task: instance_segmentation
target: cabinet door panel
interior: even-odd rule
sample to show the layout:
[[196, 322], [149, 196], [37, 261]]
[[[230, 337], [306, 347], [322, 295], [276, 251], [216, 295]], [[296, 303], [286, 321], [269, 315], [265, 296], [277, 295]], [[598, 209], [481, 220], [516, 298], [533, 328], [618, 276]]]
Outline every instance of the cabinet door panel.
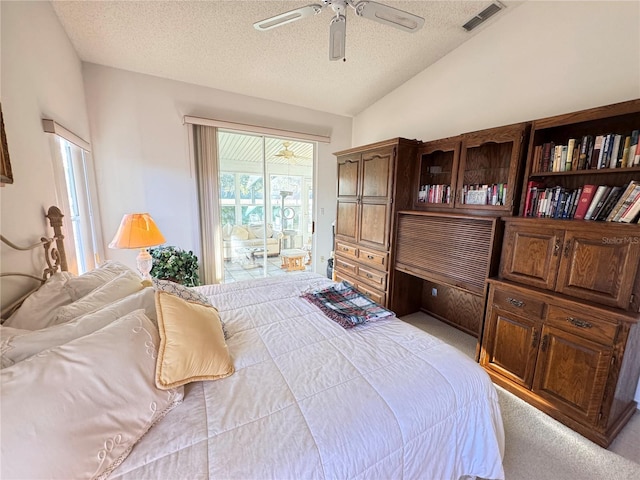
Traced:
[[521, 226], [513, 227], [509, 225], [506, 230], [500, 269], [500, 273], [503, 278], [545, 289], [554, 289], [563, 235], [562, 231]]
[[603, 237], [602, 232], [570, 232], [566, 234], [563, 256], [560, 266], [556, 290], [565, 294], [624, 309], [628, 307], [634, 279], [638, 266], [638, 252], [640, 244], [629, 241], [622, 237]]
[[354, 202], [338, 201], [337, 208], [336, 231], [336, 235], [341, 237], [348, 241], [355, 242], [357, 233], [357, 218], [358, 204]]
[[338, 197], [352, 196], [355, 197], [358, 195], [358, 186], [360, 159], [360, 155], [354, 156], [338, 157]]
[[364, 154], [362, 156], [362, 166], [363, 170], [362, 181], [362, 199], [386, 199], [390, 198], [392, 190], [393, 149], [387, 149]]
[[545, 326], [537, 362], [533, 391], [541, 397], [553, 403], [559, 410], [580, 421], [596, 425], [608, 376], [612, 349], [552, 327]]
[[539, 323], [493, 308], [489, 319], [481, 361], [484, 367], [490, 369], [514, 382], [527, 388], [531, 388], [539, 339], [540, 327]]
[[361, 206], [360, 242], [369, 244], [385, 250], [388, 248], [390, 215], [389, 216], [390, 205], [384, 204], [369, 204], [363, 203]]

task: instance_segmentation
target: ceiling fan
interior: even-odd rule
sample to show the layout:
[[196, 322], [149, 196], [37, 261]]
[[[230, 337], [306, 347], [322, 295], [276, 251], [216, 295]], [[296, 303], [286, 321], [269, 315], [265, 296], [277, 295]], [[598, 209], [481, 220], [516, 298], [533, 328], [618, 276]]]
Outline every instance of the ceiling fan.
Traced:
[[297, 164], [296, 159], [304, 159], [308, 160], [308, 158], [299, 156], [292, 150], [289, 149], [289, 146], [291, 146], [291, 142], [285, 141], [282, 144], [285, 148], [273, 156], [282, 157], [287, 160], [292, 164]]
[[331, 62], [345, 58], [346, 20], [347, 6], [353, 8], [356, 15], [362, 17], [409, 32], [414, 32], [420, 30], [424, 24], [424, 19], [411, 13], [369, 0], [356, 1], [352, 0], [322, 0], [321, 3], [313, 4], [289, 11], [254, 23], [256, 30], [264, 31], [281, 26], [300, 19], [321, 13], [322, 9], [330, 7], [335, 14], [330, 23], [329, 56]]

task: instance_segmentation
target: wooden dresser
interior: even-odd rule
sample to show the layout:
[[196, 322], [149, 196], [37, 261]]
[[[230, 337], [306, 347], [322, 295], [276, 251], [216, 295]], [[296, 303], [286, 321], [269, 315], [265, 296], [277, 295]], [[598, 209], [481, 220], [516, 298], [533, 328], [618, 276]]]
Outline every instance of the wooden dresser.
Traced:
[[338, 188], [335, 254], [334, 264], [335, 276], [338, 281], [346, 280], [381, 305], [388, 306], [389, 292], [393, 273], [390, 269], [393, 251], [393, 237], [391, 233], [395, 227], [395, 218], [397, 210], [409, 208], [413, 197], [413, 177], [418, 141], [397, 138], [335, 153], [338, 167]]

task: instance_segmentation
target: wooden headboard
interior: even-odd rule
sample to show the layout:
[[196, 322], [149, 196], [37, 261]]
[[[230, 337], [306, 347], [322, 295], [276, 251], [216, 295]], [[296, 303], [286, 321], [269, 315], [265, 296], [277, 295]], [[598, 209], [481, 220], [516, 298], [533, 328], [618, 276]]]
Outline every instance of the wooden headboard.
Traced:
[[31, 274], [19, 272], [4, 272], [0, 273], [0, 277], [25, 277], [33, 279], [41, 283], [36, 287], [32, 289], [7, 306], [2, 306], [0, 317], [5, 318], [13, 312], [24, 300], [29, 295], [34, 291], [52, 275], [58, 271], [68, 271], [66, 255], [64, 244], [64, 236], [62, 232], [62, 220], [64, 216], [58, 207], [53, 206], [48, 209], [46, 216], [54, 232], [54, 237], [41, 237], [40, 241], [32, 245], [26, 246], [19, 246], [15, 244], [2, 235], [0, 235], [0, 241], [11, 248], [21, 251], [30, 251], [39, 248], [44, 248], [46, 266], [45, 264], [41, 278]]

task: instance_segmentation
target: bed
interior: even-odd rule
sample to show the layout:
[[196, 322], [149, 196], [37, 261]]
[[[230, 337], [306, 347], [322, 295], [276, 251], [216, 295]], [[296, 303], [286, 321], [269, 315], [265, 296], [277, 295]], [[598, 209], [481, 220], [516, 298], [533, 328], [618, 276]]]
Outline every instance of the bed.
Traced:
[[[333, 282], [317, 274], [301, 272], [231, 284], [196, 287], [191, 292], [216, 306], [225, 347], [232, 362], [232, 369], [214, 379], [193, 381], [154, 392], [153, 385], [142, 393], [132, 392], [142, 380], [127, 380], [128, 375], [141, 375], [137, 369], [123, 367], [110, 374], [125, 378], [119, 396], [154, 396], [153, 418], [132, 419], [141, 426], [130, 440], [107, 433], [101, 462], [113, 452], [114, 457], [98, 474], [94, 470], [95, 459], [69, 459], [69, 465], [85, 462], [86, 477], [122, 479], [159, 478], [217, 479], [395, 478], [456, 479], [467, 476], [494, 479], [504, 479], [502, 464], [504, 435], [497, 394], [489, 378], [477, 364], [452, 347], [393, 316], [345, 329], [301, 296], [331, 286]], [[89, 346], [96, 363], [111, 355], [118, 364], [119, 342], [97, 340], [91, 337], [120, 338], [106, 319], [105, 327], [71, 341], [2, 368], [3, 394], [13, 395], [2, 408], [2, 478], [13, 478], [4, 468], [8, 457], [15, 458], [20, 441], [31, 451], [23, 456], [37, 462], [57, 462], [70, 448], [57, 452], [51, 439], [66, 440], [47, 424], [39, 431], [42, 452], [33, 452], [35, 439], [23, 431], [40, 429], [43, 420], [32, 412], [52, 408], [48, 402], [24, 398], [34, 386], [24, 387], [17, 375], [47, 383], [47, 363], [58, 362], [66, 372], [68, 359], [75, 359], [75, 364], [91, 364], [82, 357]], [[147, 299], [171, 293], [147, 287], [125, 297], [146, 296], [146, 303], [137, 301], [135, 323], [150, 317], [161, 336], [146, 322], [147, 352], [156, 361], [168, 343], [163, 344], [164, 307], [156, 301], [157, 312]], [[107, 381], [89, 387], [101, 391], [97, 400], [109, 414], [94, 418], [87, 403], [86, 426], [74, 430], [73, 420], [63, 426], [63, 434], [75, 438], [100, 428], [124, 428], [118, 414], [118, 396], [106, 403], [105, 397], [112, 394]], [[7, 337], [20, 349], [21, 342], [31, 347], [46, 330], [71, 331], [64, 323]], [[116, 318], [118, 301], [70, 321], [77, 330], [95, 317]], [[60, 378], [48, 382], [57, 396]], [[57, 470], [48, 477], [64, 478], [64, 470]], [[190, 319], [183, 316], [176, 325], [188, 324]], [[41, 368], [45, 372], [35, 376], [31, 370]], [[77, 401], [67, 393], [60, 398]], [[73, 309], [74, 302], [59, 308]], [[82, 397], [77, 409], [83, 414]]]

